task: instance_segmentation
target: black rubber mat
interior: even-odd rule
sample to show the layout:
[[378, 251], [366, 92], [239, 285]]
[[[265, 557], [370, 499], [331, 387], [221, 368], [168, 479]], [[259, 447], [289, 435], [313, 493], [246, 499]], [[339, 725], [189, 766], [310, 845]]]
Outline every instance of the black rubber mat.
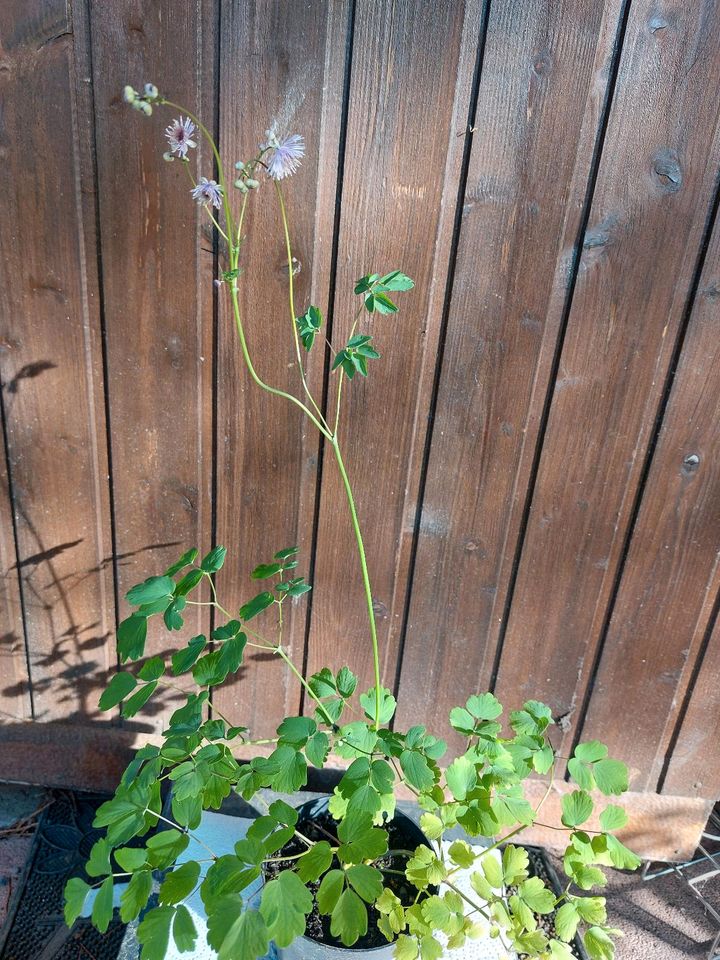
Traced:
[[84, 872], [83, 865], [94, 842], [102, 834], [91, 826], [96, 809], [107, 797], [103, 796], [57, 792], [51, 805], [45, 810], [39, 825], [32, 864], [1, 954], [1, 960], [114, 960], [118, 958], [126, 927], [115, 915], [106, 935], [99, 934], [87, 920], [80, 919], [71, 931], [65, 925], [63, 915], [63, 891], [66, 881], [74, 875], [94, 883]]

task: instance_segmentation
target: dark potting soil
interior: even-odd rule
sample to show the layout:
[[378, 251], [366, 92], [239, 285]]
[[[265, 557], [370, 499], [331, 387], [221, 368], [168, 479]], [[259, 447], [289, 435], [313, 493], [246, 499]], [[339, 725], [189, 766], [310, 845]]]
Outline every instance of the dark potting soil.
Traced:
[[[313, 896], [313, 910], [306, 920], [306, 936], [316, 941], [336, 947], [343, 948], [341, 941], [330, 933], [330, 917], [321, 915], [317, 907], [316, 896], [320, 882], [307, 884]], [[326, 809], [311, 819], [299, 819], [297, 830], [313, 841], [328, 840], [337, 845], [337, 823]], [[417, 846], [417, 835], [409, 832], [403, 818], [397, 818], [385, 824], [388, 835], [389, 850], [414, 850]], [[359, 951], [387, 945], [388, 941], [377, 926], [378, 912], [373, 905], [366, 904], [368, 911], [368, 932], [356, 942], [351, 949]], [[384, 884], [405, 904], [413, 903], [418, 890], [403, 877], [393, 873], [384, 873]], [[380, 870], [392, 870], [404, 872], [408, 856], [388, 853], [373, 863]], [[266, 879], [270, 880], [283, 870], [292, 868], [294, 861], [276, 861], [265, 864], [264, 871]], [[297, 837], [293, 837], [277, 855], [288, 856], [304, 852], [307, 848]], [[340, 864], [335, 857], [330, 868], [340, 868]]]

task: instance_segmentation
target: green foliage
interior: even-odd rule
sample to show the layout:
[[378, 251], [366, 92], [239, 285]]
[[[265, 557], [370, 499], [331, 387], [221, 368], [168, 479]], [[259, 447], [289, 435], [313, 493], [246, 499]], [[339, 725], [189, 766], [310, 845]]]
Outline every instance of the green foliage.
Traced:
[[397, 292], [408, 291], [414, 287], [414, 282], [400, 271], [393, 271], [383, 276], [376, 274], [368, 274], [357, 281], [354, 290], [355, 294], [363, 296], [365, 309], [370, 313], [377, 312], [383, 314], [389, 314], [397, 312], [398, 308], [388, 296], [388, 292]]
[[370, 335], [355, 334], [348, 342], [346, 346], [336, 354], [332, 367], [333, 371], [340, 367], [351, 381], [357, 372], [366, 378], [368, 371], [367, 360], [380, 358], [380, 354], [370, 345], [372, 339]]
[[112, 919], [113, 907], [113, 879], [109, 875], [102, 883], [96, 895], [92, 910], [91, 918], [94, 926], [102, 933], [106, 932]]
[[292, 871], [282, 871], [277, 878], [264, 885], [260, 906], [260, 913], [265, 921], [269, 937], [280, 947], [287, 947], [299, 936], [304, 933], [306, 918], [313, 908], [313, 898], [301, 879]]
[[84, 905], [91, 888], [87, 883], [80, 878], [71, 878], [66, 884], [64, 891], [64, 916], [65, 922], [68, 927], [72, 927], [75, 922], [82, 913]]
[[596, 741], [580, 744], [576, 748], [573, 756], [568, 763], [568, 770], [575, 782], [584, 790], [592, 790], [596, 788], [606, 795], [620, 795], [628, 790], [628, 774], [626, 766], [620, 761], [608, 758], [608, 751], [606, 746]]
[[295, 323], [304, 348], [307, 352], [312, 348], [316, 335], [320, 329], [322, 324], [322, 315], [320, 310], [315, 306], [310, 306], [303, 316], [295, 318]]
[[472, 696], [467, 700], [465, 708], [457, 707], [452, 709], [450, 713], [450, 724], [457, 731], [466, 736], [496, 735], [500, 729], [499, 724], [493, 723], [502, 713], [502, 707], [495, 697], [488, 692], [480, 696]]
[[222, 546], [216, 546], [204, 556], [201, 562], [201, 570], [207, 573], [214, 573], [220, 570], [224, 564], [227, 552], [226, 548]]
[[175, 908], [167, 906], [161, 906], [148, 911], [139, 925], [137, 931], [138, 940], [142, 947], [140, 956], [140, 960], [164, 960], [170, 940], [171, 929], [175, 915]]
[[117, 646], [120, 662], [124, 663], [130, 660], [136, 660], [143, 656], [147, 634], [147, 616], [135, 613], [125, 619], [119, 624]]
[[136, 869], [121, 897], [120, 915], [123, 922], [128, 923], [136, 919], [147, 904], [152, 890], [153, 883], [151, 869]]
[[[243, 625], [273, 605], [311, 590], [303, 578], [286, 573], [297, 566], [297, 547], [289, 547], [253, 569], [251, 579], [274, 582], [213, 628], [210, 647], [202, 634], [183, 642], [169, 657], [171, 676], [191, 678], [195, 685], [170, 715], [161, 746], [144, 746], [129, 765], [114, 796], [98, 809], [95, 823], [107, 832], [92, 848], [86, 869], [97, 889], [91, 919], [105, 929], [112, 915], [113, 872], [132, 875], [120, 901], [120, 916], [126, 923], [143, 915], [138, 932], [144, 960], [162, 960], [171, 939], [181, 951], [193, 952], [198, 935], [184, 901], [198, 887], [208, 914], [208, 941], [223, 960], [263, 956], [271, 940], [284, 947], [303, 933], [313, 899], [307, 885], [317, 885], [318, 907], [329, 919], [331, 932], [350, 947], [366, 932], [370, 908], [401, 959], [438, 960], [445, 942], [454, 950], [479, 931], [468, 904], [450, 887], [456, 869], [469, 872], [471, 892], [490, 919], [492, 931], [517, 952], [547, 960], [569, 960], [568, 944], [576, 934], [583, 936], [592, 960], [609, 960], [615, 951], [602, 896], [576, 896], [605, 884], [604, 866], [633, 870], [640, 861], [612, 832], [627, 825], [624, 809], [609, 802], [599, 811], [600, 832], [583, 832], [595, 808], [591, 790], [617, 796], [627, 788], [627, 770], [597, 742], [578, 745], [568, 769], [578, 788], [563, 797], [561, 826], [570, 836], [563, 863], [570, 884], [557, 913], [555, 938], [546, 936], [537, 918], [555, 910], [555, 895], [530, 873], [527, 851], [510, 843], [488, 855], [462, 838], [452, 841], [444, 859], [424, 844], [406, 858], [405, 878], [423, 896], [403, 902], [384, 886], [379, 861], [389, 849], [385, 819], [394, 816], [398, 780], [415, 793], [422, 811], [421, 825], [429, 840], [441, 842], [447, 831], [461, 825], [472, 836], [499, 838], [532, 822], [537, 814], [524, 795], [523, 781], [553, 769], [556, 756], [546, 734], [553, 721], [549, 707], [531, 699], [509, 715], [510, 736], [504, 736], [501, 704], [491, 692], [473, 695], [450, 713], [450, 726], [466, 740], [465, 750], [440, 768], [447, 744], [418, 724], [405, 731], [387, 729], [397, 710], [392, 691], [373, 687], [358, 695], [358, 677], [346, 666], [335, 673], [324, 667], [307, 679], [307, 702], [314, 702], [314, 710], [282, 719], [271, 752], [239, 766], [228, 745], [247, 731], [207, 712], [211, 689], [239, 671], [248, 641]], [[331, 751], [349, 763], [329, 802], [338, 839], [315, 842], [264, 886], [253, 910], [244, 901], [268, 859], [278, 857], [296, 832], [298, 811], [280, 799], [253, 822], [232, 853], [214, 858], [203, 878], [199, 860], [179, 862], [205, 809], [218, 809], [233, 789], [250, 801], [263, 788], [293, 794], [306, 784], [308, 763], [321, 768]], [[197, 566], [198, 550], [190, 550], [160, 576], [148, 578], [127, 593], [137, 610], [119, 626], [118, 647], [122, 661], [143, 658], [149, 617], [160, 614], [168, 632], [182, 629], [186, 597], [203, 583], [222, 567], [227, 551], [217, 546]], [[128, 718], [138, 713], [165, 679], [165, 658], [154, 655], [133, 670], [114, 674], [100, 700], [103, 711], [119, 706]], [[383, 312], [388, 289], [404, 289], [402, 275], [364, 278], [373, 312]], [[66, 885], [66, 921], [75, 922], [92, 887], [76, 877]], [[161, 779], [172, 785], [171, 815], [178, 827], [158, 829]], [[155, 870], [165, 871], [156, 905], [148, 909]], [[352, 346], [367, 361], [367, 337]], [[341, 722], [350, 703], [356, 718]], [[145, 846], [125, 845], [141, 836]]]
[[136, 606], [153, 603], [162, 600], [169, 600], [173, 595], [175, 583], [169, 576], [154, 576], [133, 587], [127, 592], [126, 599], [131, 605]]
[[366, 717], [376, 723], [383, 725], [388, 724], [394, 715], [396, 707], [396, 700], [390, 691], [385, 688], [381, 688], [380, 693], [379, 713], [375, 689], [371, 688], [364, 694], [360, 695], [359, 701], [364, 710]]
[[273, 594], [268, 591], [264, 591], [254, 597], [240, 608], [239, 613], [241, 620], [248, 622], [275, 602]]
[[562, 807], [562, 821], [565, 826], [570, 827], [576, 827], [586, 822], [593, 812], [593, 802], [589, 794], [581, 790], [579, 791], [573, 791], [571, 794], [563, 796], [561, 803]]
[[192, 548], [184, 553], [178, 560], [165, 570], [164, 575], [168, 577], [173, 577], [181, 570], [194, 563], [199, 553], [198, 548]]
[[173, 675], [177, 676], [190, 670], [202, 652], [207, 643], [206, 637], [199, 635], [194, 637], [189, 641], [187, 646], [173, 654], [171, 658], [172, 668]]

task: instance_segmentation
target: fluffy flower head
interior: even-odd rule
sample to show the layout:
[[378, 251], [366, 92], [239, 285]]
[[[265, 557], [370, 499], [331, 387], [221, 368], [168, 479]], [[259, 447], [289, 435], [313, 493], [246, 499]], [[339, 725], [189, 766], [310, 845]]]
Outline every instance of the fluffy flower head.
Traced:
[[191, 194], [198, 204], [205, 204], [209, 203], [216, 208], [220, 209], [222, 202], [222, 187], [214, 180], [209, 180], [205, 177], [201, 177], [197, 185], [191, 190]]
[[268, 151], [266, 161], [268, 174], [272, 179], [280, 180], [295, 173], [299, 167], [301, 159], [305, 153], [304, 138], [300, 135], [294, 134], [279, 140], [274, 127], [266, 132], [266, 142], [260, 145], [261, 150]]
[[189, 148], [195, 148], [197, 145], [192, 136], [195, 130], [195, 124], [188, 118], [181, 117], [175, 120], [166, 128], [165, 135], [168, 141], [172, 153], [176, 153], [179, 157], [184, 158], [187, 154]]

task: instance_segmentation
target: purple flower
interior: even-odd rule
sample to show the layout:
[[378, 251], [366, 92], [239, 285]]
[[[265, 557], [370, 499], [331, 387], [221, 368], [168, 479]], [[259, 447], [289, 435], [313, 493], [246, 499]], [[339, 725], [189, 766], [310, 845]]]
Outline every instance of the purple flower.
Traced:
[[222, 187], [216, 181], [201, 177], [199, 182], [196, 187], [191, 190], [192, 197], [200, 204], [204, 204], [211, 203], [214, 207], [220, 209], [222, 202]]
[[266, 161], [268, 174], [272, 179], [280, 180], [295, 173], [300, 165], [300, 161], [305, 153], [304, 138], [300, 135], [294, 134], [279, 141], [276, 135], [275, 128], [266, 131], [267, 142], [261, 145], [261, 150], [269, 151]]
[[165, 135], [169, 143], [172, 152], [178, 154], [181, 158], [185, 158], [189, 148], [195, 148], [198, 144], [191, 138], [195, 130], [195, 124], [188, 118], [181, 117], [175, 120], [166, 128]]

